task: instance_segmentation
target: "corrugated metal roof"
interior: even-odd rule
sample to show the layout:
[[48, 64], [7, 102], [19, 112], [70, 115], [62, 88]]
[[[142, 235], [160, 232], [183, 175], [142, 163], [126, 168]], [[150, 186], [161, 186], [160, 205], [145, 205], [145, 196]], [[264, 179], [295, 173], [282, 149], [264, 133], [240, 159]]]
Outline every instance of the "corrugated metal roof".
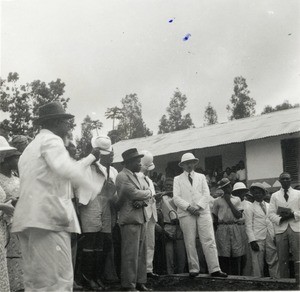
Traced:
[[113, 145], [115, 154], [114, 162], [122, 162], [121, 154], [126, 150], [130, 148], [136, 148], [140, 151], [145, 149], [149, 151], [155, 156], [161, 155], [194, 149], [198, 149], [234, 143], [237, 143], [290, 133], [300, 132], [300, 108], [294, 108], [263, 115], [246, 118], [208, 126], [183, 130], [170, 133], [156, 135], [148, 137], [126, 140], [121, 141]]

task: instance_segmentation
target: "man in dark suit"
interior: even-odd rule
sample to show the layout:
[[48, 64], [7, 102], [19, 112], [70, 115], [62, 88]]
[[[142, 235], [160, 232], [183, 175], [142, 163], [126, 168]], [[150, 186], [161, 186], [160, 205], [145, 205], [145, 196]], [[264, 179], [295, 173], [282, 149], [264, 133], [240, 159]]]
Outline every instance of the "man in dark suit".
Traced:
[[121, 284], [123, 289], [127, 291], [146, 291], [150, 290], [144, 285], [147, 281], [146, 258], [146, 243], [145, 239], [146, 235], [145, 231], [146, 227], [146, 223], [149, 219], [144, 209], [145, 206], [147, 206], [146, 202], [152, 195], [150, 188], [148, 189], [142, 189], [141, 185], [135, 173], [140, 172], [141, 166], [141, 158], [143, 155], [138, 153], [137, 149], [133, 148], [122, 153], [124, 168], [117, 176], [116, 180], [116, 184], [118, 196], [118, 200], [117, 204], [119, 208], [119, 223], [121, 231], [121, 237], [122, 241], [121, 246]]

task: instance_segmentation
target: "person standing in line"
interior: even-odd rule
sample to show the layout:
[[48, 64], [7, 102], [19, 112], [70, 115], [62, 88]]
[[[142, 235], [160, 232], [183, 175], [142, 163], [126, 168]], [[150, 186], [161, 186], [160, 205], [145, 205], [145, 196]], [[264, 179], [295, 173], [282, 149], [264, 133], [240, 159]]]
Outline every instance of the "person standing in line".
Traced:
[[147, 271], [146, 238], [146, 223], [149, 219], [145, 210], [146, 202], [148, 200], [154, 195], [149, 186], [147, 189], [143, 189], [136, 173], [140, 172], [141, 168], [141, 158], [145, 155], [138, 153], [137, 148], [131, 148], [122, 153], [124, 168], [117, 176], [116, 181], [118, 200], [116, 204], [119, 209], [119, 222], [121, 233], [121, 285], [123, 290], [128, 291], [146, 291], [150, 290], [144, 285], [147, 281]]
[[253, 276], [258, 277], [264, 277], [264, 266], [265, 260], [268, 265], [270, 277], [279, 278], [278, 258], [275, 243], [274, 244], [275, 236], [274, 227], [267, 215], [268, 214], [269, 204], [263, 201], [266, 194], [265, 187], [260, 183], [253, 183], [250, 188], [250, 190], [255, 200], [252, 204], [251, 208], [245, 209], [246, 231], [251, 248], [253, 273]]
[[149, 220], [147, 223], [146, 232], [147, 259], [147, 277], [150, 278], [157, 279], [160, 275], [153, 273], [153, 260], [155, 248], [155, 228], [157, 220], [157, 215], [155, 193], [155, 189], [152, 181], [149, 176], [149, 171], [154, 170], [155, 166], [153, 162], [153, 156], [148, 150], [144, 150], [139, 153], [145, 155], [141, 159], [141, 172], [137, 174], [143, 188], [150, 188], [152, 193], [152, 197], [146, 201], [147, 205], [145, 208], [145, 211]]
[[215, 200], [213, 206], [213, 214], [215, 223], [217, 227], [216, 234], [216, 240], [221, 268], [229, 274], [234, 275], [240, 275], [241, 267], [241, 258], [245, 253], [241, 231], [238, 225], [243, 223], [239, 222], [242, 217], [241, 201], [240, 198], [231, 195], [232, 190], [231, 181], [227, 178], [223, 178], [219, 183], [219, 187], [223, 190], [224, 194]]
[[295, 272], [297, 268], [296, 263], [300, 261], [300, 223], [299, 225], [300, 217], [300, 191], [296, 190], [291, 187], [291, 174], [284, 172], [279, 176], [279, 180], [282, 186], [280, 190], [274, 193], [271, 197], [269, 209], [269, 218], [274, 224], [275, 231], [276, 245], [279, 262], [280, 278], [290, 278], [289, 261], [289, 252], [291, 249], [295, 266]]
[[75, 116], [66, 113], [59, 102], [52, 102], [39, 107], [39, 117], [35, 120], [36, 124], [41, 126], [41, 130], [35, 138], [25, 149], [19, 160], [20, 186], [20, 196], [15, 211], [12, 232], [18, 234], [20, 242], [24, 268], [24, 281], [25, 291], [73, 291], [73, 274], [70, 233], [75, 232], [80, 234], [80, 228], [71, 197], [71, 183], [84, 187], [94, 193], [98, 193], [98, 186], [92, 183], [86, 175], [86, 167], [99, 158], [99, 150], [95, 149], [83, 162], [79, 163], [72, 159], [66, 149], [63, 141], [70, 128], [69, 120]]
[[208, 267], [209, 273], [214, 277], [227, 277], [227, 274], [221, 271], [219, 266], [218, 255], [215, 240], [212, 219], [209, 207], [210, 195], [205, 176], [194, 171], [195, 167], [199, 161], [192, 153], [184, 153], [178, 166], [183, 168], [184, 172], [180, 175], [174, 178], [173, 197], [174, 202], [178, 209], [177, 210], [180, 224], [183, 234], [187, 254], [190, 278], [195, 278], [200, 272], [199, 260], [196, 247], [196, 234], [198, 233]]

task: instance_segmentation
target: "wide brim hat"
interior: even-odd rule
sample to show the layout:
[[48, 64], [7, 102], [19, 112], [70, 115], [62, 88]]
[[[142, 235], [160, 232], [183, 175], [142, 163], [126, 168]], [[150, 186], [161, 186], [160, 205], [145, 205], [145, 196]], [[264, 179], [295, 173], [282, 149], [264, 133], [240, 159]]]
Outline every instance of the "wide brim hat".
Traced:
[[40, 124], [42, 121], [54, 119], [70, 119], [74, 118], [74, 115], [73, 115], [66, 113], [61, 103], [57, 102], [51, 102], [39, 107], [39, 117], [35, 118], [33, 122], [35, 124]]
[[245, 184], [241, 182], [238, 182], [234, 184], [233, 188], [232, 193], [243, 190], [246, 192], [246, 191], [250, 191], [249, 190], [245, 185]]
[[180, 166], [178, 167], [182, 167], [183, 164], [187, 162], [191, 162], [194, 161], [195, 163], [195, 165], [199, 163], [199, 159], [195, 157], [192, 153], [186, 153], [182, 155], [181, 160], [178, 165]]
[[145, 155], [138, 153], [138, 152], [136, 148], [132, 148], [127, 150], [122, 153], [123, 162], [121, 163], [124, 163], [130, 160], [137, 158], [141, 158]]
[[10, 146], [6, 139], [4, 138], [6, 137], [0, 136], [0, 152], [7, 152], [14, 151], [18, 150], [14, 147]]
[[111, 142], [111, 140], [108, 136], [104, 135], [100, 135], [96, 136], [91, 139], [91, 143], [93, 148], [100, 148], [100, 154], [105, 155], [109, 155], [113, 150]]
[[218, 182], [218, 186], [219, 185], [217, 189], [221, 189], [225, 187], [226, 186], [231, 183], [229, 179], [227, 178], [223, 178]]
[[253, 188], [259, 188], [263, 190], [264, 192], [265, 193], [266, 193], [266, 189], [264, 185], [262, 183], [256, 182], [257, 183], [253, 183], [250, 187], [250, 193], [252, 189], [253, 191]]

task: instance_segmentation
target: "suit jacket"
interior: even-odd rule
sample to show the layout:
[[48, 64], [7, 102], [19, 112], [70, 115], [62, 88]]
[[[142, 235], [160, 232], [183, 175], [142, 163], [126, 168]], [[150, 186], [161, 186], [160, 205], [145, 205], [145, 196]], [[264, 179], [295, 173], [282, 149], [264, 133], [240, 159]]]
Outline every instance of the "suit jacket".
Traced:
[[187, 172], [183, 172], [182, 174], [174, 178], [173, 193], [173, 199], [175, 204], [178, 208], [177, 212], [179, 218], [186, 216], [191, 216], [187, 209], [190, 205], [194, 207], [199, 208], [200, 206], [200, 211], [203, 212], [210, 213], [209, 205], [210, 199], [210, 194], [206, 179], [204, 175], [199, 173], [194, 172], [192, 173], [193, 181], [193, 186], [189, 181]]
[[[299, 222], [300, 218], [300, 191], [294, 189], [290, 187], [288, 191], [289, 198], [287, 202], [284, 197], [284, 192], [283, 188], [273, 194], [271, 197], [269, 209], [269, 218], [274, 224], [275, 230], [275, 234], [283, 233], [289, 225], [294, 232], [300, 232], [300, 226]], [[295, 219], [290, 219], [286, 221], [279, 225], [280, 217], [277, 213], [278, 206], [282, 207], [289, 208], [294, 212]]]
[[135, 200], [143, 201], [151, 198], [151, 190], [143, 190], [138, 179], [135, 178], [132, 172], [125, 168], [117, 175], [116, 181], [116, 185], [118, 197], [119, 214], [119, 225], [134, 224], [142, 224], [148, 221], [149, 219], [143, 207], [138, 209], [134, 208], [132, 204]]
[[154, 197], [155, 193], [155, 189], [152, 180], [147, 176], [146, 176], [141, 172], [137, 174], [138, 178], [143, 189], [150, 189], [152, 193], [151, 197], [146, 201], [146, 202], [148, 206], [146, 208], [145, 206], [145, 211], [149, 220], [153, 215], [153, 217], [156, 223], [157, 221], [157, 216], [156, 201]]
[[72, 194], [71, 182], [77, 186], [81, 186], [96, 193], [99, 191], [99, 186], [90, 181], [85, 173], [87, 168], [95, 159], [94, 155], [90, 155], [83, 161], [77, 162], [70, 157], [61, 138], [48, 130], [42, 129], [40, 132], [24, 151], [19, 160], [20, 188], [20, 197], [14, 213], [14, 217], [12, 229], [13, 232], [20, 232], [27, 228], [38, 228], [55, 231], [80, 232], [79, 224], [71, 198]]
[[275, 235], [273, 223], [269, 220], [268, 216], [269, 204], [265, 202], [262, 203], [264, 203], [267, 214], [265, 213], [264, 212], [259, 202], [255, 201], [250, 207], [245, 209], [244, 211], [246, 232], [248, 237], [248, 241], [250, 242], [258, 240], [262, 240], [266, 239], [268, 233], [270, 234], [273, 239]]

